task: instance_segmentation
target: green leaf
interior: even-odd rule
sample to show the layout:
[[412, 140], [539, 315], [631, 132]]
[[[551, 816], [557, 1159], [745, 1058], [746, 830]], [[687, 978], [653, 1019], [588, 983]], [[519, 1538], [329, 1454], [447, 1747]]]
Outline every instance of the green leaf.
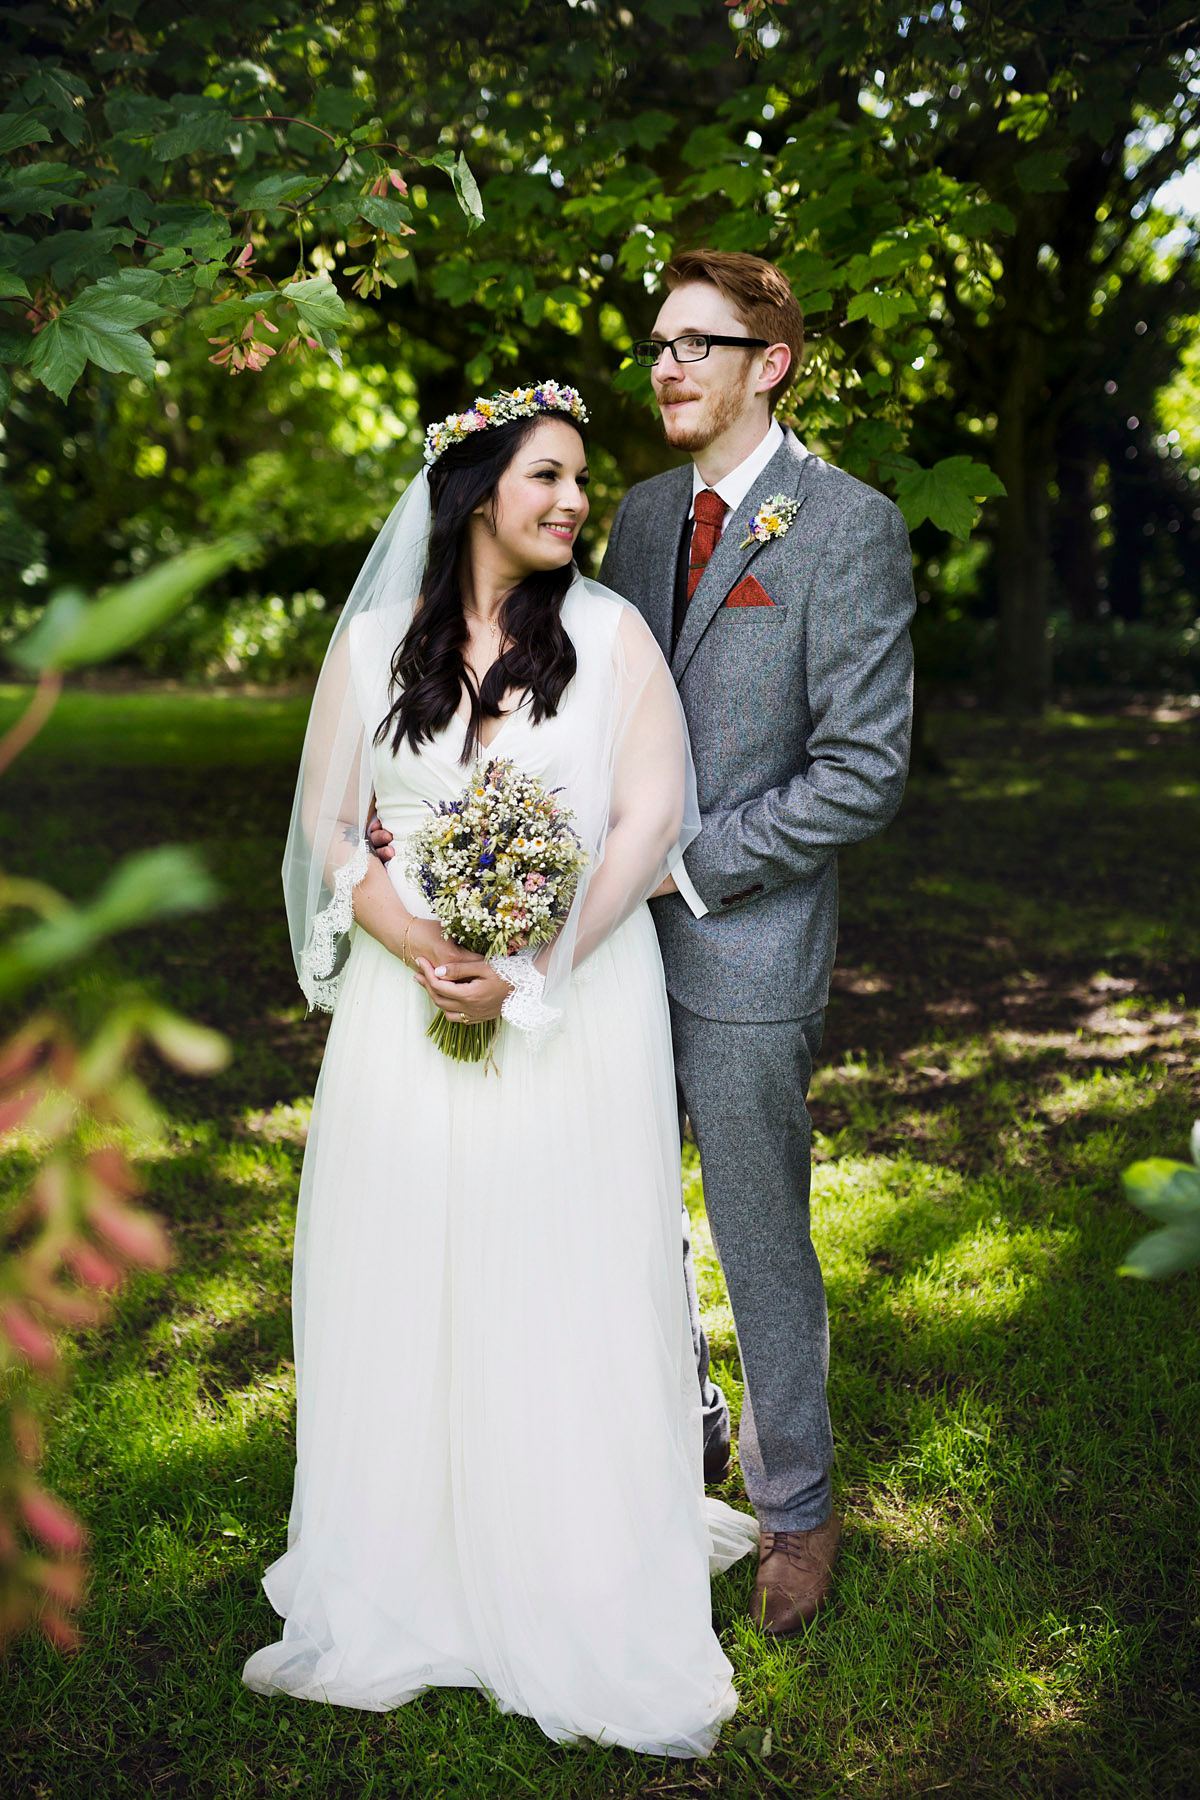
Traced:
[[11, 937], [0, 951], [0, 995], [8, 996], [43, 975], [85, 955], [107, 936], [154, 918], [167, 917], [209, 905], [217, 898], [217, 888], [193, 851], [167, 846], [129, 856], [116, 870], [94, 900], [84, 908], [70, 907]]
[[83, 230], [67, 230], [56, 228], [20, 259], [21, 272], [28, 276], [46, 272], [57, 290], [62, 293], [81, 279], [94, 280], [118, 271], [113, 252], [116, 248], [130, 248], [135, 241], [135, 233], [129, 228], [112, 226]]
[[13, 391], [13, 383], [6, 367], [0, 366], [0, 418], [2, 418], [10, 403]]
[[[349, 87], [323, 86], [316, 96], [311, 109], [312, 122], [335, 132], [349, 133], [363, 111], [361, 98]], [[368, 131], [362, 141], [372, 134]]]
[[22, 278], [9, 270], [0, 270], [0, 300], [16, 298], [30, 299], [28, 287]]
[[135, 92], [131, 89], [116, 87], [104, 103], [104, 118], [113, 132], [134, 136], [150, 136], [163, 122], [171, 110], [167, 101]]
[[998, 202], [983, 202], [976, 204], [971, 204], [953, 213], [947, 222], [949, 229], [962, 235], [974, 239], [989, 237], [995, 233], [1012, 234], [1016, 228], [1015, 216], [1009, 208]]
[[149, 233], [156, 220], [156, 212], [149, 196], [137, 187], [116, 183], [109, 183], [90, 191], [88, 196], [93, 224], [100, 226], [126, 221], [142, 234]]
[[342, 353], [335, 330], [322, 327], [317, 330], [316, 335], [319, 342], [340, 371], [344, 366]]
[[292, 174], [274, 174], [258, 181], [241, 200], [243, 207], [252, 210], [272, 210], [288, 203], [293, 203], [306, 196], [314, 187], [314, 177], [310, 175]]
[[713, 247], [728, 251], [737, 251], [760, 255], [769, 254], [771, 247], [770, 219], [752, 206], [744, 206], [736, 210], [728, 211], [711, 225], [708, 234]]
[[186, 267], [176, 272], [167, 271], [162, 277], [159, 295], [159, 304], [162, 311], [181, 311], [189, 305], [194, 295], [197, 284], [197, 271]]
[[465, 380], [472, 389], [483, 388], [492, 373], [493, 359], [486, 351], [480, 351], [467, 362], [464, 371]]
[[209, 204], [197, 203], [173, 203], [159, 206], [152, 236], [164, 247], [184, 246], [199, 254], [217, 254], [219, 246], [232, 235], [228, 220]]
[[629, 124], [631, 138], [641, 149], [652, 150], [675, 130], [677, 121], [674, 115], [666, 111], [650, 110], [636, 116]]
[[1000, 134], [1016, 130], [1020, 141], [1034, 141], [1050, 129], [1054, 121], [1054, 107], [1049, 95], [1045, 93], [1021, 94], [1010, 103], [1008, 114], [1001, 118], [997, 129]]
[[367, 195], [359, 197], [356, 209], [358, 216], [380, 229], [393, 233], [410, 221], [412, 216], [411, 210], [401, 202], [387, 197]]
[[162, 917], [189, 911], [209, 904], [218, 896], [215, 885], [194, 852], [177, 846], [164, 846], [127, 857], [117, 868], [88, 911], [104, 932], [124, 929], [149, 917]]
[[478, 267], [465, 260], [447, 258], [434, 266], [431, 272], [431, 283], [436, 296], [454, 307], [465, 305], [475, 298], [481, 283], [481, 274]]
[[484, 223], [484, 214], [482, 200], [476, 180], [466, 161], [464, 154], [460, 152], [450, 171], [456, 195], [468, 222], [468, 233]]
[[159, 315], [161, 310], [156, 298], [151, 298], [144, 290], [115, 285], [119, 278], [107, 277], [84, 290], [60, 315], [95, 330], [128, 330], [145, 324]]
[[1109, 142], [1117, 125], [1124, 125], [1128, 131], [1128, 103], [1119, 92], [1103, 91], [1089, 83], [1080, 98], [1073, 103], [1069, 112], [1067, 124], [1072, 137], [1089, 135], [1102, 147]]
[[229, 1041], [219, 1033], [196, 1023], [164, 1007], [152, 1006], [144, 1017], [143, 1028], [161, 1055], [176, 1067], [193, 1074], [212, 1074], [228, 1065], [231, 1053]]
[[0, 115], [0, 154], [6, 154], [36, 142], [51, 141], [52, 134], [34, 112], [10, 112]]
[[931, 469], [906, 470], [895, 477], [896, 499], [910, 530], [927, 518], [936, 526], [963, 540], [969, 537], [978, 517], [977, 499], [1006, 493], [1004, 485], [994, 472], [965, 455], [941, 460]]
[[69, 203], [83, 180], [83, 172], [52, 163], [36, 163], [17, 168], [7, 167], [0, 185], [0, 210], [19, 220], [31, 215], [52, 218], [56, 209]]
[[64, 326], [60, 320], [54, 320], [42, 330], [34, 340], [29, 362], [30, 369], [58, 399], [65, 401], [84, 370], [87, 360], [87, 351], [77, 331], [68, 323]]
[[249, 294], [224, 298], [205, 310], [201, 316], [202, 327], [208, 332], [232, 325], [244, 325], [249, 316], [260, 310], [265, 311], [274, 297], [270, 292], [255, 291]]
[[197, 590], [251, 551], [252, 539], [237, 537], [187, 551], [147, 574], [90, 603], [75, 589], [55, 594], [32, 632], [8, 652], [14, 662], [30, 672], [66, 669], [106, 661], [157, 628], [181, 608]]
[[114, 275], [105, 277], [94, 284], [98, 291], [135, 295], [147, 303], [153, 303], [160, 298], [163, 283], [161, 275], [143, 268], [127, 268]]
[[1200, 1171], [1195, 1166], [1160, 1158], [1139, 1161], [1124, 1171], [1122, 1179], [1128, 1201], [1148, 1216], [1163, 1224], [1174, 1225], [1196, 1214], [1200, 1217]]
[[909, 268], [920, 259], [932, 234], [915, 231], [902, 238], [878, 244], [870, 253], [853, 257], [847, 266], [848, 283], [857, 291], [872, 283], [882, 283]]
[[222, 110], [183, 114], [175, 125], [156, 136], [153, 143], [154, 154], [166, 163], [190, 154], [219, 151], [225, 148], [234, 129], [232, 115]]
[[1038, 152], [1022, 158], [1015, 164], [1015, 174], [1022, 190], [1029, 193], [1067, 192], [1067, 184], [1062, 175], [1062, 171], [1068, 160], [1068, 152], [1047, 150]]
[[704, 170], [685, 184], [688, 195], [702, 198], [715, 194], [722, 194], [734, 208], [750, 208], [764, 189], [766, 182], [759, 159], [744, 164], [734, 163], [718, 164]]
[[846, 315], [848, 322], [864, 318], [881, 330], [887, 330], [901, 318], [917, 313], [916, 301], [907, 293], [896, 290], [878, 291], [872, 290], [857, 295], [850, 301]]
[[139, 295], [96, 285], [86, 290], [36, 336], [30, 363], [31, 370], [51, 391], [64, 400], [77, 380], [87, 359], [110, 372], [134, 374], [152, 382], [155, 360], [151, 347], [135, 328], [161, 315], [162, 306]]
[[1146, 1235], [1135, 1244], [1117, 1270], [1118, 1274], [1141, 1279], [1161, 1279], [1200, 1265], [1200, 1207], [1193, 1219]]
[[84, 180], [83, 171], [55, 161], [40, 160], [36, 162], [5, 168], [5, 183], [15, 187], [47, 185], [75, 190]]
[[294, 304], [303, 322], [315, 332], [348, 324], [349, 318], [345, 305], [328, 274], [286, 283], [281, 290], [284, 297]]
[[27, 366], [31, 358], [35, 340], [32, 336], [25, 333], [0, 328], [0, 364], [19, 366]]
[[[134, 375], [151, 384], [155, 374], [155, 357], [149, 343], [134, 330], [105, 323], [98, 328], [88, 325], [69, 324], [67, 328], [75, 332], [88, 360], [107, 372]], [[161, 309], [155, 307], [155, 316]]]
[[681, 151], [682, 161], [695, 169], [705, 169], [716, 163], [736, 161], [742, 151], [742, 146], [737, 142], [724, 125], [713, 123], [696, 127], [690, 134]]

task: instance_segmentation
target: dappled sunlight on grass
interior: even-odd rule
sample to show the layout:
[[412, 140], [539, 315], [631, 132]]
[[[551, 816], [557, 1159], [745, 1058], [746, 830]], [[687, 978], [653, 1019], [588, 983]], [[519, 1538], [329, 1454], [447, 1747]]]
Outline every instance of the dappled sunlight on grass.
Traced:
[[1157, 1105], [1165, 1085], [1165, 1069], [1152, 1065], [1141, 1069], [1127, 1071], [1097, 1069], [1082, 1078], [1064, 1074], [1058, 1077], [1057, 1091], [1039, 1099], [1037, 1111], [1046, 1117], [1059, 1122], [1102, 1113], [1109, 1119], [1144, 1111]]

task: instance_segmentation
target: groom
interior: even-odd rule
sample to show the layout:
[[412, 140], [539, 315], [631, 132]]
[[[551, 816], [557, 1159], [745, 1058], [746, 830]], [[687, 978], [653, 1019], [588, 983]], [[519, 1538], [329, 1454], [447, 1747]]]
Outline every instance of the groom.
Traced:
[[[664, 272], [668, 294], [636, 359], [649, 369], [667, 443], [692, 461], [630, 489], [614, 522], [600, 578], [639, 607], [670, 663], [687, 717], [698, 779], [701, 829], [653, 904], [670, 999], [678, 1091], [698, 1145], [707, 1212], [730, 1296], [746, 1386], [738, 1442], [745, 1485], [763, 1531], [751, 1617], [771, 1635], [807, 1625], [828, 1593], [840, 1529], [831, 1494], [832, 1436], [825, 1396], [829, 1330], [822, 1278], [809, 1230], [810, 1123], [805, 1104], [836, 950], [838, 848], [874, 834], [896, 813], [904, 786], [910, 737], [912, 660], [907, 628], [914, 610], [911, 556], [902, 517], [885, 497], [813, 455], [773, 414], [800, 365], [804, 319], [788, 284], [776, 267], [751, 255], [700, 250], [678, 255]], [[706, 1474], [727, 1462], [728, 1410], [709, 1373], [689, 1259], [684, 1251], [705, 1414]]]

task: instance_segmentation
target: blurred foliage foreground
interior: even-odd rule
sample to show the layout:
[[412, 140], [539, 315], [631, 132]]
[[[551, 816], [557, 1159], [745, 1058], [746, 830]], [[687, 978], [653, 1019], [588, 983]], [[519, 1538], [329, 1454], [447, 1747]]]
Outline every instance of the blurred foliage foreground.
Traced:
[[[814, 1091], [814, 1226], [829, 1289], [838, 1498], [848, 1520], [836, 1605], [802, 1644], [766, 1644], [745, 1622], [749, 1570], [714, 1583], [714, 1610], [743, 1704], [709, 1764], [688, 1769], [592, 1748], [553, 1749], [527, 1719], [498, 1717], [479, 1694], [444, 1691], [384, 1717], [259, 1698], [240, 1688], [241, 1660], [279, 1630], [258, 1581], [284, 1545], [294, 1453], [289, 1284], [297, 1177], [323, 1032], [296, 992], [279, 900], [278, 860], [307, 704], [305, 698], [68, 691], [22, 774], [0, 792], [12, 878], [53, 879], [80, 900], [128, 856], [168, 837], [195, 843], [229, 899], [219, 909], [161, 922], [99, 949], [59, 986], [84, 1042], [121, 982], [228, 1034], [235, 1057], [202, 1084], [160, 1061], [145, 1068], [162, 1129], [122, 1126], [114, 1139], [172, 1233], [174, 1267], [134, 1274], [102, 1324], [80, 1328], [63, 1351], [73, 1379], [57, 1400], [43, 1477], [89, 1526], [94, 1577], [80, 1652], [67, 1661], [32, 1632], [10, 1650], [0, 1708], [0, 1789], [20, 1795], [241, 1800], [295, 1792], [391, 1800], [727, 1796], [1045, 1795], [1190, 1800], [1199, 1746], [1200, 1599], [1194, 1555], [1200, 1467], [1194, 1408], [1200, 1358], [1194, 1277], [1147, 1284], [1115, 1276], [1139, 1231], [1119, 1174], [1135, 1160], [1180, 1155], [1200, 1105], [1195, 841], [1200, 824], [1195, 708], [1149, 706], [1106, 715], [1060, 713], [1021, 729], [969, 712], [933, 716], [947, 775], [917, 777], [890, 831], [845, 857], [840, 959]], [[737, 1345], [715, 1258], [700, 1229], [701, 1284], [714, 1353], [735, 1406], [741, 1392]], [[405, 1432], [406, 1372], [399, 1368], [389, 1431]], [[28, 1178], [28, 1150], [5, 1153], [11, 1183]], [[702, 1217], [698, 1171], [688, 1150], [687, 1199]], [[8, 689], [0, 724], [25, 702]]]
[[[200, 1073], [224, 1062], [224, 1039], [130, 989], [103, 1005], [84, 1039], [55, 1004], [57, 978], [114, 933], [211, 903], [215, 890], [200, 864], [186, 851], [170, 847], [137, 851], [119, 863], [97, 894], [78, 906], [41, 880], [0, 872], [0, 1006], [34, 995], [36, 1008], [0, 1048], [0, 1146], [18, 1145], [15, 1174], [0, 1190], [0, 1644], [34, 1619], [59, 1648], [74, 1648], [78, 1635], [68, 1616], [84, 1596], [86, 1530], [34, 1478], [42, 1447], [36, 1403], [63, 1374], [59, 1330], [100, 1324], [130, 1267], [165, 1267], [170, 1251], [160, 1224], [131, 1203], [141, 1188], [120, 1142], [121, 1132], [154, 1133], [157, 1115], [131, 1068], [140, 1044], [149, 1043], [174, 1066]], [[237, 541], [190, 553], [92, 604], [70, 590], [57, 594], [13, 659], [38, 678], [37, 687], [0, 740], [0, 777], [43, 729], [60, 694], [63, 672], [107, 660], [165, 621], [247, 548]]]

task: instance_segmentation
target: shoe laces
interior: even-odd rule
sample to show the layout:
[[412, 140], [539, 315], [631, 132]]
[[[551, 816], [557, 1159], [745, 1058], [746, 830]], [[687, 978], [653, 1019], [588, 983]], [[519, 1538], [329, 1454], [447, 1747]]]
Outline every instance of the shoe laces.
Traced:
[[791, 1531], [763, 1532], [760, 1564], [765, 1562], [772, 1556], [778, 1554], [798, 1569], [815, 1567], [816, 1560], [809, 1545], [811, 1531]]

